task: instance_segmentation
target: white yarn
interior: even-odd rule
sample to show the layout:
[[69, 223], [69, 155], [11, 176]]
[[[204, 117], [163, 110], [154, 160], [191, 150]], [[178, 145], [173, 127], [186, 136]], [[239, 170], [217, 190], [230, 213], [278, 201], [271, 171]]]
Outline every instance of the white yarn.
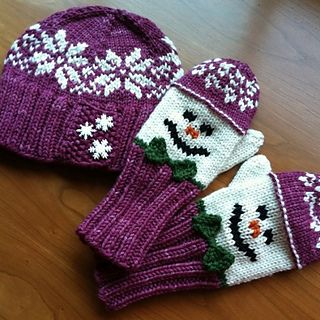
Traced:
[[[207, 213], [222, 216], [222, 227], [217, 236], [217, 243], [230, 252], [235, 256], [235, 261], [225, 273], [227, 284], [232, 285], [271, 275], [277, 272], [291, 269], [295, 267], [295, 262], [288, 241], [288, 236], [284, 226], [283, 215], [277, 199], [271, 177], [269, 175], [271, 169], [269, 161], [263, 156], [255, 156], [243, 164], [235, 178], [229, 186], [209, 195], [203, 199]], [[243, 213], [241, 216], [241, 220], [238, 225], [241, 237], [257, 255], [256, 261], [251, 261], [249, 257], [237, 247], [230, 227], [231, 225], [230, 218], [232, 217], [235, 204], [241, 205]], [[261, 232], [256, 238], [252, 236], [253, 232], [249, 225], [254, 220], [258, 222]], [[273, 240], [268, 246], [266, 243], [266, 238], [262, 233], [268, 229], [272, 229]], [[264, 206], [267, 210], [267, 218], [263, 220], [257, 211], [258, 206]]]
[[[195, 179], [206, 187], [221, 171], [222, 166], [232, 156], [232, 152], [236, 146], [243, 138], [230, 124], [223, 120], [212, 111], [206, 104], [172, 86], [157, 106], [138, 134], [137, 137], [148, 143], [154, 138], [164, 138], [167, 146], [167, 150], [169, 157], [173, 160], [183, 160], [188, 159], [194, 161], [197, 167], [197, 172]], [[197, 155], [187, 155], [175, 145], [166, 125], [164, 123], [165, 119], [171, 120], [176, 124], [179, 137], [191, 147], [202, 147], [207, 149], [210, 154], [209, 156]], [[193, 139], [190, 135], [186, 134], [185, 130], [190, 123], [198, 132], [202, 124], [210, 125], [213, 129], [212, 135], [207, 137], [205, 133], [201, 133], [197, 139]], [[253, 137], [247, 141], [248, 145], [242, 144], [244, 154], [250, 156], [261, 146], [264, 137], [258, 134], [259, 138]], [[186, 110], [193, 112], [198, 117], [193, 121], [189, 121], [182, 116]], [[233, 157], [233, 164], [245, 160], [241, 158], [241, 152], [238, 153], [239, 158]], [[248, 147], [248, 151], [244, 150]]]
[[[23, 35], [22, 39], [15, 41], [11, 47], [12, 51], [5, 60], [5, 64], [11, 64], [30, 74], [37, 76], [54, 73], [54, 77], [62, 90], [68, 90], [72, 93], [80, 94], [85, 93], [108, 96], [115, 91], [123, 88], [132, 94], [138, 99], [142, 98], [144, 92], [148, 99], [155, 97], [159, 100], [169, 87], [169, 83], [165, 88], [161, 88], [157, 83], [162, 79], [171, 77], [172, 80], [166, 82], [172, 82], [178, 79], [183, 75], [183, 71], [181, 67], [181, 62], [174, 50], [174, 46], [167, 36], [161, 40], [170, 45], [173, 51], [156, 59], [147, 58], [143, 59], [141, 53], [141, 48], [136, 48], [123, 56], [119, 56], [110, 49], [106, 49], [106, 54], [104, 58], [96, 56], [91, 64], [84, 54], [88, 44], [84, 43], [80, 43], [74, 44], [67, 41], [67, 34], [65, 30], [59, 30], [53, 36], [49, 36], [46, 32], [42, 30], [40, 24], [35, 24]], [[115, 71], [119, 71], [125, 78], [123, 84]], [[177, 71], [170, 75], [172, 64], [176, 65]], [[26, 48], [28, 52], [26, 56], [20, 47]], [[88, 84], [87, 77], [94, 77]], [[45, 52], [39, 47], [44, 44]], [[158, 67], [158, 61], [163, 63]]]

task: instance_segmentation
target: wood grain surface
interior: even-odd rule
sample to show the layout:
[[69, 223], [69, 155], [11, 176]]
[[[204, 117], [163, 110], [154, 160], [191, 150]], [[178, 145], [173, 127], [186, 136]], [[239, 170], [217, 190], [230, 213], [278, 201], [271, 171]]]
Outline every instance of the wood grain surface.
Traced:
[[[96, 289], [92, 275], [94, 261], [90, 250], [80, 243], [74, 231], [82, 219], [103, 197], [115, 181], [117, 175], [56, 165], [46, 165], [23, 159], [15, 155], [1, 151], [0, 156], [0, 319], [46, 320], [53, 319], [173, 319], [319, 319], [320, 291], [320, 263], [313, 264], [301, 271], [292, 271], [231, 288], [214, 291], [199, 291], [178, 293], [152, 298], [135, 304], [119, 312], [106, 312], [96, 297]], [[271, 160], [274, 171], [301, 170], [320, 171], [320, 154], [319, 150], [320, 134], [320, 1], [256, 0], [239, 1], [185, 0], [120, 1], [32, 0], [0, 0], [0, 60], [3, 61], [6, 53], [11, 44], [24, 29], [56, 11], [78, 5], [97, 4], [128, 9], [153, 20], [177, 45], [185, 70], [206, 59], [216, 57], [232, 57], [248, 62], [259, 79], [261, 90], [261, 102], [253, 127], [264, 132], [266, 140], [262, 152]], [[235, 173], [234, 169], [222, 176], [210, 187], [210, 191], [225, 185]]]

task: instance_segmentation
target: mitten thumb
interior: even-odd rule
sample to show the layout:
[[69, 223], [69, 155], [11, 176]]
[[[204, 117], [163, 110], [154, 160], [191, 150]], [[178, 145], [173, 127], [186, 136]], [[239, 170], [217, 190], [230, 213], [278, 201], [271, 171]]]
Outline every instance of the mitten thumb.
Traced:
[[237, 184], [240, 183], [251, 181], [253, 181], [260, 177], [264, 176], [270, 173], [272, 169], [269, 160], [263, 155], [257, 155], [244, 162], [231, 182], [228, 187], [232, 187]]
[[225, 162], [220, 170], [220, 173], [227, 171], [236, 165], [248, 159], [253, 156], [257, 153], [264, 142], [264, 136], [262, 132], [253, 129], [249, 129], [246, 135], [244, 135], [242, 139], [235, 147], [231, 155], [226, 162]]

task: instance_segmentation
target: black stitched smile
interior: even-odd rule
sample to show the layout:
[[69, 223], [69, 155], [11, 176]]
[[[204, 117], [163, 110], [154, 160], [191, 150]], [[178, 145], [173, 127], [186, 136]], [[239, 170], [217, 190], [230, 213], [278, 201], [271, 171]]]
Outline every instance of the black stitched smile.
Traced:
[[191, 155], [195, 156], [196, 155], [200, 155], [209, 156], [210, 152], [205, 148], [201, 147], [191, 147], [184, 141], [179, 137], [177, 130], [177, 124], [174, 123], [170, 120], [166, 119], [165, 118], [164, 123], [167, 127], [174, 144], [178, 147], [177, 148], [183, 150], [181, 151], [187, 154], [187, 156]]
[[239, 224], [241, 220], [241, 215], [245, 213], [242, 210], [242, 206], [238, 204], [236, 204], [233, 211], [233, 215], [230, 219], [231, 224], [230, 226], [232, 235], [236, 245], [240, 251], [244, 252], [246, 256], [250, 258], [250, 261], [254, 262], [257, 261], [257, 254], [256, 254], [254, 249], [250, 248], [250, 246], [246, 243], [244, 241], [239, 230]]
[[[235, 203], [234, 207], [233, 214], [230, 219], [231, 224], [230, 227], [233, 238], [237, 247], [240, 251], [244, 252], [246, 256], [250, 258], [250, 261], [254, 262], [257, 261], [257, 255], [254, 249], [250, 248], [248, 244], [244, 242], [244, 240], [241, 235], [239, 228], [239, 224], [241, 221], [241, 217], [244, 212], [241, 205]], [[273, 236], [272, 229], [267, 229], [262, 235], [267, 238], [265, 242], [269, 246], [273, 241]], [[267, 219], [267, 215], [268, 211], [266, 210], [266, 206], [259, 206], [256, 211], [260, 214], [259, 216], [261, 220]]]

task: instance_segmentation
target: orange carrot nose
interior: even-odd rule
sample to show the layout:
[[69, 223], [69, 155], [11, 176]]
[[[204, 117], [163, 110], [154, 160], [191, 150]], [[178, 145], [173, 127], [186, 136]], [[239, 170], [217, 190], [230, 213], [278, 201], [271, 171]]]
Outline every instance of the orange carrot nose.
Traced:
[[249, 228], [253, 230], [253, 233], [250, 235], [254, 238], [258, 237], [259, 236], [261, 232], [261, 228], [259, 224], [259, 220], [252, 220], [249, 224]]
[[190, 125], [189, 124], [185, 130], [185, 132], [187, 135], [191, 135], [192, 139], [197, 139], [199, 137], [200, 133], [197, 129], [193, 128], [191, 124]]

